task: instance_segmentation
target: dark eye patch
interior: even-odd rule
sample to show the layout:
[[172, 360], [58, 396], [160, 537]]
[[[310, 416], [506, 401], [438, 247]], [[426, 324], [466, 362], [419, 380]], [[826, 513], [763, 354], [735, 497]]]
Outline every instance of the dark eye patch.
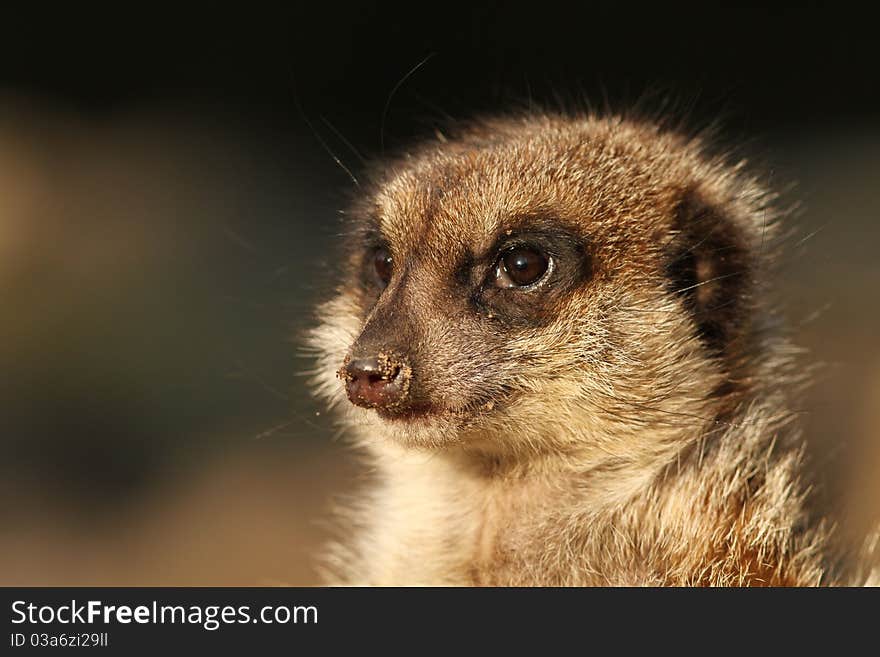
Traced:
[[388, 248], [384, 247], [375, 248], [372, 253], [373, 271], [378, 284], [383, 288], [389, 284], [393, 271], [393, 258]]
[[540, 248], [531, 245], [514, 247], [501, 254], [495, 266], [496, 286], [509, 289], [524, 288], [538, 284], [549, 271], [553, 261]]
[[[511, 325], [539, 326], [548, 324], [554, 319], [561, 301], [579, 285], [590, 279], [593, 270], [591, 256], [582, 237], [559, 226], [538, 220], [525, 221], [520, 229], [506, 231], [499, 236], [493, 245], [475, 264], [483, 278], [480, 286], [472, 296], [472, 303], [481, 312]], [[536, 285], [498, 287], [495, 267], [505, 259], [531, 253], [538, 254], [524, 263], [523, 282], [536, 278]], [[553, 262], [547, 272], [543, 268], [543, 258]], [[509, 266], [515, 267], [520, 263], [512, 261]]]
[[462, 287], [468, 287], [473, 277], [473, 272], [476, 264], [476, 260], [472, 251], [469, 248], [459, 260], [458, 265], [455, 270], [454, 277], [458, 285]]
[[369, 226], [360, 231], [354, 238], [352, 246], [353, 256], [359, 264], [357, 271], [360, 285], [367, 290], [374, 291], [382, 291], [388, 284], [394, 271], [394, 258], [388, 242], [376, 228]]

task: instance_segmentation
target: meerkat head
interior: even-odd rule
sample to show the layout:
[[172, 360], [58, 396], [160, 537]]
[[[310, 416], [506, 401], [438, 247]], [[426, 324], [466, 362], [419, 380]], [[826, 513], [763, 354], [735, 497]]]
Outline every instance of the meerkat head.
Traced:
[[335, 297], [320, 308], [321, 323], [310, 340], [320, 353], [319, 391], [344, 405], [346, 419], [366, 441], [390, 441], [408, 446], [488, 449], [497, 452], [590, 449], [609, 458], [643, 458], [715, 423], [734, 398], [751, 384], [755, 266], [767, 223], [767, 195], [737, 168], [705, 154], [700, 143], [649, 124], [614, 118], [540, 116], [479, 122], [450, 137], [443, 136], [377, 169], [370, 187], [351, 207], [345, 257], [338, 262], [343, 279]]

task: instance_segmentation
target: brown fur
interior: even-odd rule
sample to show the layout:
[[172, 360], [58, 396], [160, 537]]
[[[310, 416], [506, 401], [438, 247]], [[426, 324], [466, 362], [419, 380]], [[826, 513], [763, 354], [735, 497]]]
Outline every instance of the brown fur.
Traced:
[[[808, 585], [844, 583], [823, 523], [809, 517], [799, 474], [802, 450], [788, 405], [801, 380], [793, 367], [794, 350], [778, 331], [764, 288], [779, 215], [768, 192], [738, 164], [708, 154], [703, 142], [642, 122], [622, 119], [539, 115], [478, 122], [376, 168], [371, 185], [353, 205], [344, 280], [331, 300], [322, 305], [309, 341], [319, 355], [316, 390], [340, 410], [342, 421], [370, 461], [376, 480], [343, 511], [343, 536], [325, 560], [329, 582], [350, 584], [607, 585]], [[349, 405], [336, 372], [353, 350], [400, 354], [412, 368], [406, 407], [381, 412]], [[553, 256], [553, 275], [536, 291], [500, 290], [482, 281], [507, 239], [544, 240]], [[394, 275], [384, 291], [369, 282], [369, 247], [385, 243], [393, 256]]]

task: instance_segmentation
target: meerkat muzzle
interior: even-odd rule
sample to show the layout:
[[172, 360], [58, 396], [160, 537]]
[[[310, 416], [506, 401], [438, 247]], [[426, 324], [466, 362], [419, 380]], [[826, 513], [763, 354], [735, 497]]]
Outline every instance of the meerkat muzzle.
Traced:
[[406, 359], [395, 355], [381, 353], [377, 356], [362, 358], [347, 358], [338, 374], [345, 383], [348, 398], [353, 404], [364, 407], [391, 410], [399, 408], [407, 399], [412, 371]]

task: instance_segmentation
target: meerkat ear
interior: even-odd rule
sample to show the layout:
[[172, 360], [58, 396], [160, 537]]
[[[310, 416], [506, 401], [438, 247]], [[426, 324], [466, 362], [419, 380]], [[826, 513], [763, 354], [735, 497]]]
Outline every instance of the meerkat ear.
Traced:
[[675, 208], [672, 231], [665, 255], [669, 290], [682, 299], [693, 320], [697, 335], [714, 355], [722, 356], [742, 332], [744, 325], [749, 320], [750, 265], [745, 240], [734, 220], [726, 214], [725, 209], [709, 203], [697, 190], [688, 190], [683, 195]]

